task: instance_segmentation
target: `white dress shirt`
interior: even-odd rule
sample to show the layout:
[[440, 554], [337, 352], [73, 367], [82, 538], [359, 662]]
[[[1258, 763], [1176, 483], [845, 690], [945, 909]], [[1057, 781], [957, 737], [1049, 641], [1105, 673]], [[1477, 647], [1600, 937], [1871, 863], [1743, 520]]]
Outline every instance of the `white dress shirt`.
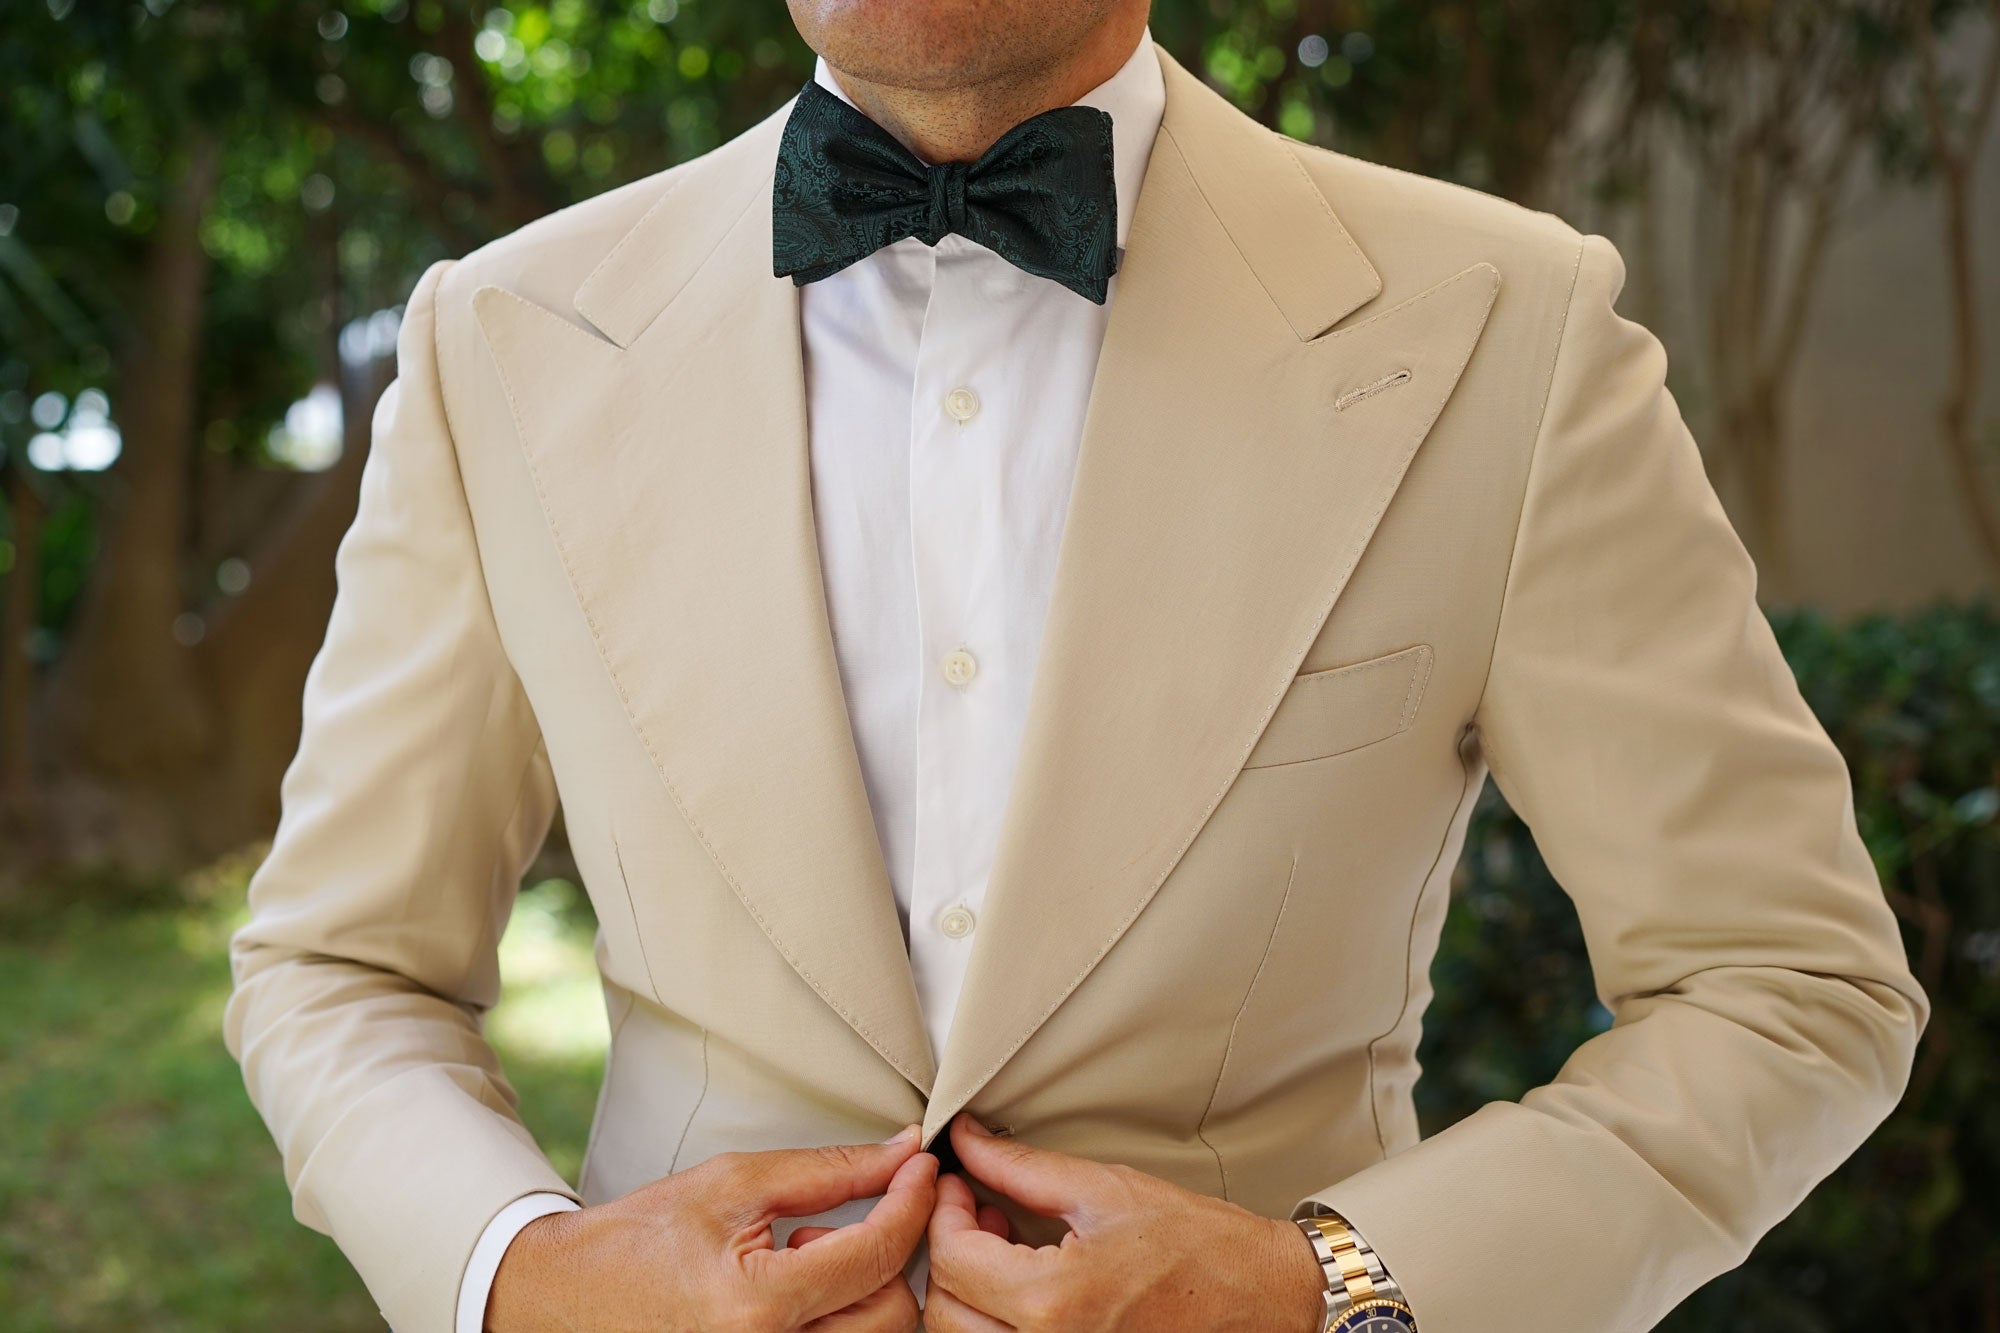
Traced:
[[[1103, 307], [1049, 279], [1029, 275], [976, 242], [952, 233], [933, 247], [908, 237], [799, 290], [815, 522], [836, 656], [855, 743], [934, 1055], [944, 1048], [980, 916], [1021, 738], [1095, 366], [1117, 278]], [[1119, 71], [1078, 100], [1112, 114], [1117, 240], [1121, 254], [1166, 98], [1149, 28]], [[480, 1333], [490, 1283], [507, 1246], [528, 1221], [577, 1206], [560, 1195], [534, 1193], [503, 1210], [484, 1231], [461, 1281], [456, 1333]], [[814, 81], [853, 105], [821, 58]]]

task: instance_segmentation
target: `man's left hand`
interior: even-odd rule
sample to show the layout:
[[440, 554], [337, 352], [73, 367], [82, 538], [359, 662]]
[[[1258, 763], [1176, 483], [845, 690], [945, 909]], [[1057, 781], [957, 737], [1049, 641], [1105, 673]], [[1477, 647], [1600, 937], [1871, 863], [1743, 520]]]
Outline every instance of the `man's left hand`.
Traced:
[[922, 1319], [926, 1333], [1040, 1333], [1061, 1330], [1276, 1330], [1315, 1333], [1324, 1317], [1324, 1278], [1308, 1243], [1294, 1223], [1262, 1217], [1223, 1200], [1192, 1192], [1132, 1168], [1032, 1147], [991, 1133], [961, 1112], [948, 1131], [964, 1170], [989, 1188], [1039, 1214], [1062, 1219], [1071, 1228], [1058, 1244], [1035, 1247], [1014, 1243], [1000, 1209], [977, 1206], [969, 1184], [952, 1173], [940, 1178], [929, 1227], [930, 1271]]

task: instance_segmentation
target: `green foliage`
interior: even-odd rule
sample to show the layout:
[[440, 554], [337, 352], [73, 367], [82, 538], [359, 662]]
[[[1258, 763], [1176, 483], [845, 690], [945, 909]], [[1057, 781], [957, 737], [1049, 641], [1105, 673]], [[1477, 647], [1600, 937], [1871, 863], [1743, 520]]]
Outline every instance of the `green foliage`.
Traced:
[[[184, 325], [200, 347], [191, 436], [238, 468], [269, 468], [269, 431], [313, 384], [343, 376], [334, 340], [342, 324], [399, 303], [423, 268], [564, 205], [707, 150], [777, 106], [810, 76], [812, 58], [780, 4], [736, 5], [714, 0], [468, 4], [435, 0], [163, 0], [111, 5], [29, 0], [0, 45], [0, 112], [8, 147], [0, 156], [0, 452], [19, 470], [33, 435], [64, 424], [30, 419], [37, 398], [101, 389], [122, 418], [147, 333], [164, 212], [183, 190], [197, 193], [200, 244], [211, 266], [202, 308], [152, 313], [153, 324]], [[31, 474], [47, 508], [76, 497], [95, 510], [117, 493], [111, 479], [91, 473]], [[41, 621], [59, 632], [63, 560], [46, 561]], [[205, 143], [222, 144], [220, 172], [211, 187], [194, 165]], [[151, 447], [128, 433], [127, 453]]]
[[1153, 30], [1186, 63], [1228, 92], [1237, 105], [1289, 134], [1402, 167], [1519, 197], [1528, 189], [1587, 81], [1630, 34], [1644, 7], [1624, 0], [1269, 0], [1258, 3], [1163, 3], [1155, 0]]
[[[243, 887], [257, 856], [253, 851], [174, 886], [156, 886], [136, 899], [130, 885], [69, 884], [63, 911], [7, 917], [0, 936], [0, 1079], [0, 1307], [9, 1333], [138, 1329], [182, 1333], [277, 1329], [314, 1333], [382, 1327], [374, 1304], [333, 1242], [294, 1223], [276, 1149], [244, 1094], [241, 1074], [220, 1042], [220, 1014], [229, 989], [227, 934], [243, 917]], [[575, 1176], [602, 1066], [603, 1015], [590, 953], [590, 926], [574, 918], [575, 889], [552, 880], [525, 890], [502, 947], [507, 989], [489, 1030], [522, 1099], [522, 1113], [559, 1169]]]
[[[1688, 1333], [1860, 1333], [1886, 1327], [1994, 1329], [1992, 1300], [2000, 1275], [2000, 1111], [1992, 1089], [2000, 1041], [2000, 616], [1990, 604], [1835, 624], [1816, 612], [1786, 612], [1771, 618], [1805, 697], [1846, 757], [1855, 779], [1857, 818], [1905, 931], [1914, 967], [1934, 1006], [1905, 1101], [1877, 1133], [1762, 1242], [1747, 1264], [1698, 1292], [1663, 1327]], [[1610, 1021], [1595, 998], [1576, 914], [1540, 859], [1527, 830], [1490, 784], [1475, 815], [1433, 979], [1438, 994], [1427, 1016], [1419, 1099], [1426, 1132], [1434, 1132], [1494, 1098], [1512, 1098], [1553, 1076], [1571, 1049]]]

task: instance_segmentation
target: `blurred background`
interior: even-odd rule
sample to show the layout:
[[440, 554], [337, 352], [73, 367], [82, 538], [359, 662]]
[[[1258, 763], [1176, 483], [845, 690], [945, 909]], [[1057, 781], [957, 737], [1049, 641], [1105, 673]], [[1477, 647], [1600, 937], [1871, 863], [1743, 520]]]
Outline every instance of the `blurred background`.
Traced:
[[[332, 552], [353, 511], [371, 408], [389, 376], [400, 302], [422, 269], [562, 205], [710, 149], [796, 93], [813, 64], [779, 0], [506, 0], [12, 0], [0, 14], [0, 1103], [0, 1322], [10, 1329], [371, 1329], [381, 1320], [331, 1243], [293, 1223], [276, 1156], [219, 1041], [228, 934], [278, 812], [278, 781], [296, 743], [301, 684], [332, 605]], [[1660, 333], [1715, 484], [1759, 563], [1763, 600], [1806, 694], [1853, 767], [1861, 825], [1936, 1010], [1904, 1106], [1747, 1263], [1692, 1297], [1669, 1328], [1769, 1332], [1895, 1328], [2000, 1331], [2000, 660], [2000, 0], [1155, 0], [1152, 31], [1183, 63], [1280, 132], [1507, 196], [1616, 239], [1632, 271], [1621, 307]], [[1459, 870], [1418, 1096], [1428, 1131], [1548, 1078], [1578, 1041], [1604, 1026], [1574, 916], [1522, 827], [1489, 786]], [[558, 834], [528, 878], [503, 948], [508, 991], [489, 1026], [546, 1151], [573, 1173], [589, 1122], [605, 1037], [589, 954], [593, 923]]]

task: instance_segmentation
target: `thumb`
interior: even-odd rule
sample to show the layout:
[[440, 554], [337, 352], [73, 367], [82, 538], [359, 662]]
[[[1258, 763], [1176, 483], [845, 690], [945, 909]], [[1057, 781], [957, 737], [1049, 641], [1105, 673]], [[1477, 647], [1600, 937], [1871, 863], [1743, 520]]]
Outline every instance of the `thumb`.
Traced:
[[848, 1202], [883, 1194], [900, 1167], [917, 1153], [919, 1126], [912, 1125], [880, 1144], [836, 1144], [817, 1147], [766, 1151], [752, 1154], [744, 1167], [747, 1177], [738, 1200], [744, 1211], [765, 1216], [807, 1217]]
[[871, 1211], [858, 1222], [824, 1231], [803, 1248], [781, 1252], [783, 1284], [795, 1299], [796, 1322], [806, 1323], [859, 1301], [897, 1276], [921, 1239], [933, 1208], [936, 1158], [922, 1153], [906, 1158]]
[[1099, 1164], [1083, 1158], [1027, 1145], [1009, 1137], [994, 1136], [970, 1116], [961, 1113], [951, 1125], [952, 1144], [965, 1170], [986, 1186], [1036, 1212], [1074, 1222], [1087, 1203], [1093, 1176], [1104, 1170]]

